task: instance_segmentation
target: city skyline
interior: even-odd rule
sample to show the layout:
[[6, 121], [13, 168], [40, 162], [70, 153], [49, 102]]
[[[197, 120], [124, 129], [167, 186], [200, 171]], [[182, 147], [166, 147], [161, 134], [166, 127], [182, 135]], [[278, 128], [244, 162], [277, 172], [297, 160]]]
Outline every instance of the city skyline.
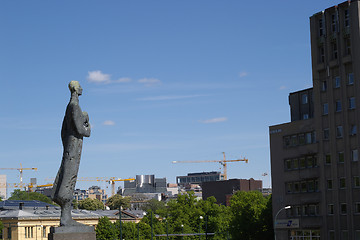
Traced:
[[[84, 90], [80, 100], [81, 109], [88, 112], [92, 129], [92, 137], [84, 139], [83, 153], [80, 165], [79, 177], [113, 177], [126, 178], [141, 174], [153, 174], [157, 177], [166, 177], [168, 182], [173, 183], [177, 177], [193, 172], [212, 171], [221, 171], [219, 163], [172, 164], [172, 161], [195, 160], [221, 160], [224, 151], [228, 159], [249, 158], [249, 163], [228, 163], [228, 178], [264, 179], [264, 187], [270, 186], [270, 163], [268, 126], [290, 120], [287, 98], [289, 93], [312, 86], [309, 27], [309, 18], [314, 13], [337, 4], [338, 1], [269, 2], [209, 1], [194, 2], [156, 1], [140, 1], [136, 2], [110, 1], [105, 2], [89, 1], [38, 2], [20, 1], [16, 3], [4, 0], [0, 4], [0, 27], [3, 36], [0, 40], [0, 75], [2, 84], [0, 126], [0, 160], [3, 168], [36, 167], [38, 171], [24, 171], [24, 182], [29, 182], [29, 178], [36, 177], [39, 184], [46, 184], [45, 178], [54, 178], [61, 162], [62, 148], [60, 135], [61, 125], [70, 95], [67, 85], [72, 80], [79, 81]], [[18, 172], [2, 170], [0, 174], [6, 174], [8, 182], [13, 183], [19, 180]], [[82, 188], [96, 184], [83, 182], [76, 186]], [[266, 171], [269, 176], [261, 177]]]

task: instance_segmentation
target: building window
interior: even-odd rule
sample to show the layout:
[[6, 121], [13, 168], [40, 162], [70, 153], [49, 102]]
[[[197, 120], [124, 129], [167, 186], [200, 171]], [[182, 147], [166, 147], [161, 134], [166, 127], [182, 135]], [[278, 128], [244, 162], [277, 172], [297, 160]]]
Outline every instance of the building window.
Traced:
[[25, 238], [33, 238], [33, 227], [25, 227]]
[[341, 101], [339, 100], [337, 100], [335, 104], [336, 110], [336, 112], [341, 112], [342, 108]]
[[305, 193], [306, 191], [307, 193], [307, 185], [306, 181], [302, 181], [301, 184], [301, 192]]
[[322, 47], [319, 47], [319, 61], [320, 63], [324, 63], [325, 61], [325, 53], [324, 46], [320, 46]]
[[331, 155], [330, 154], [326, 154], [325, 157], [325, 164], [331, 164]]
[[333, 181], [331, 180], [327, 180], [327, 188], [328, 190], [332, 190], [333, 188]]
[[347, 55], [351, 55], [351, 40], [349, 37], [344, 39], [345, 47], [345, 52]]
[[360, 213], [360, 203], [358, 202], [356, 203], [355, 204], [355, 213]]
[[318, 21], [319, 27], [319, 35], [320, 37], [324, 35], [324, 26], [323, 19], [319, 19], [319, 23]]
[[337, 126], [336, 129], [336, 137], [338, 138], [342, 138], [343, 136], [343, 127], [341, 126]]
[[331, 230], [330, 232], [329, 230], [329, 240], [335, 240], [335, 231]]
[[360, 177], [358, 176], [354, 176], [353, 179], [354, 183], [354, 187], [358, 188], [359, 186], [360, 188]]
[[329, 138], [329, 129], [327, 128], [328, 129], [324, 129], [323, 132], [323, 136], [324, 140], [328, 140]]
[[326, 81], [322, 81], [321, 84], [321, 91], [325, 92], [327, 89], [327, 82]]
[[334, 34], [337, 30], [337, 16], [334, 14], [332, 14], [331, 17], [331, 29]]
[[341, 203], [340, 206], [340, 213], [342, 214], [346, 214], [347, 212], [347, 204], [345, 203]]
[[308, 156], [306, 157], [307, 161], [307, 166], [308, 168], [312, 168], [317, 166], [316, 156]]
[[299, 168], [299, 164], [298, 159], [293, 159], [293, 169], [298, 169]]
[[48, 236], [47, 235], [46, 226], [43, 226], [43, 230], [42, 228], [43, 234], [43, 238], [47, 238]]
[[350, 135], [352, 136], [357, 134], [357, 129], [356, 125], [351, 125], [350, 130]]
[[309, 114], [305, 113], [307, 114], [303, 114], [302, 119], [304, 120], [309, 119]]
[[351, 160], [354, 161], [358, 161], [358, 150], [357, 149], [353, 149], [352, 151], [351, 149]]
[[328, 204], [328, 213], [329, 215], [333, 215], [334, 213], [334, 205], [332, 204]]
[[286, 170], [290, 170], [292, 168], [291, 165], [291, 159], [287, 159], [286, 161], [285, 159], [285, 168]]
[[353, 85], [354, 83], [354, 74], [353, 73], [349, 73], [348, 76], [348, 85]]
[[300, 191], [300, 187], [299, 182], [295, 182], [293, 185], [294, 189], [294, 193], [298, 193]]
[[306, 143], [305, 138], [305, 134], [299, 134], [299, 145], [304, 145]]
[[286, 189], [287, 193], [292, 193], [292, 183], [287, 183], [286, 185]]
[[337, 59], [338, 57], [338, 53], [337, 46], [336, 42], [334, 42], [331, 44], [332, 52], [332, 59]]
[[346, 187], [346, 183], [345, 178], [340, 178], [339, 181], [339, 185], [341, 189], [344, 189]]
[[301, 168], [305, 168], [306, 166], [306, 162], [304, 157], [302, 157], [299, 159], [300, 165], [299, 163], [300, 167]]
[[344, 25], [345, 27], [349, 27], [350, 26], [350, 22], [349, 9], [345, 9], [344, 12]]
[[353, 97], [349, 98], [349, 102], [348, 100], [349, 105], [349, 109], [355, 109], [355, 97]]
[[327, 115], [328, 113], [328, 103], [324, 103], [323, 106], [323, 115]]
[[334, 79], [334, 88], [339, 88], [340, 86], [340, 77], [338, 76], [337, 75]]
[[301, 95], [302, 103], [303, 104], [307, 104], [308, 102], [308, 95], [307, 94], [303, 94]]
[[12, 239], [12, 230], [10, 226], [8, 229], [7, 227], [7, 235], [8, 239]]
[[344, 163], [344, 152], [338, 152], [338, 162], [340, 163]]

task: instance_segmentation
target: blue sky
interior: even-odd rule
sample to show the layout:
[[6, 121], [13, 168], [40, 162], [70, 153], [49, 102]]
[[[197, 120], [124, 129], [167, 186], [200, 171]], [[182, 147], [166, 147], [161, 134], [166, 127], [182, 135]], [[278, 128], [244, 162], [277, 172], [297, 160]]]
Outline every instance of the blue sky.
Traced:
[[[113, 177], [126, 178], [141, 174], [154, 174], [174, 183], [176, 176], [185, 175], [190, 172], [219, 171], [220, 165], [215, 163], [172, 164], [172, 161], [193, 160], [220, 160], [224, 151], [228, 159], [249, 158], [249, 163], [228, 163], [228, 178], [247, 178], [264, 179], [264, 187], [270, 184], [270, 165], [268, 126], [289, 121], [288, 93], [312, 86], [311, 71], [309, 17], [313, 14], [340, 2], [337, 1], [290, 1], [286, 0], [270, 1], [211, 0], [181, 1], [168, 0], [106, 1], [83, 0], [71, 1], [20, 1], [0, 1], [0, 75], [2, 92], [0, 96], [0, 166], [5, 168], [26, 167], [37, 167], [38, 171], [24, 171], [24, 181], [29, 182], [29, 177], [37, 177], [39, 185], [47, 183], [45, 179], [55, 177], [60, 164], [62, 153], [60, 131], [65, 109], [70, 96], [67, 84], [72, 80], [79, 81], [84, 90], [80, 100], [81, 109], [88, 112], [93, 129], [91, 137], [84, 140], [84, 144], [79, 177]], [[18, 182], [19, 176], [18, 171], [2, 170], [0, 174], [6, 174], [10, 183]], [[93, 182], [79, 182], [78, 187], [84, 188], [97, 183]], [[265, 172], [269, 173], [265, 178], [260, 175]]]

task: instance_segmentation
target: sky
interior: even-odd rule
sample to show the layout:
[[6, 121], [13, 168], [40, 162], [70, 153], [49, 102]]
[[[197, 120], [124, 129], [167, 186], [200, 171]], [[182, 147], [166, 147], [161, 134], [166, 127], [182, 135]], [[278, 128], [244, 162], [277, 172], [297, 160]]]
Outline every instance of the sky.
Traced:
[[[172, 161], [221, 160], [225, 151], [227, 160], [245, 158], [250, 162], [228, 163], [228, 178], [262, 179], [266, 188], [271, 185], [270, 154], [268, 126], [290, 121], [288, 94], [312, 86], [309, 19], [314, 14], [341, 2], [330, 0], [275, 1], [207, 0], [136, 0], [132, 1], [118, 0], [97, 1], [93, 0], [62, 1], [28, 0], [4, 1], [0, 2], [0, 79], [1, 83], [0, 106], [0, 164], [1, 168], [37, 167], [38, 171], [24, 170], [24, 183], [30, 182], [30, 178], [37, 178], [37, 184], [51, 183], [59, 168], [63, 152], [60, 134], [64, 113], [70, 97], [68, 83], [72, 80], [80, 81], [84, 93], [80, 98], [80, 107], [89, 114], [92, 131], [90, 138], [84, 138], [82, 157], [78, 176], [84, 178], [104, 177], [128, 178], [143, 174], [155, 174], [155, 178], [166, 178], [169, 183], [176, 183], [176, 177], [202, 171], [222, 171], [220, 163], [183, 163], [173, 164]], [[19, 183], [19, 172], [12, 170], [0, 170], [0, 174], [6, 174], [9, 183]], [[106, 182], [79, 182], [77, 188], [85, 188], [95, 185], [110, 189]]]

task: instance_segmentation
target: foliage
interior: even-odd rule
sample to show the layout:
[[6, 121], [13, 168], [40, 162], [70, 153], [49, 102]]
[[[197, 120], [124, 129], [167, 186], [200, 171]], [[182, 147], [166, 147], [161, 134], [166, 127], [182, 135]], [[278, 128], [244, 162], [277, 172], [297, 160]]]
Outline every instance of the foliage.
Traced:
[[97, 199], [85, 198], [87, 199], [80, 200], [78, 203], [78, 208], [80, 209], [93, 210], [104, 209], [104, 204], [100, 201]]
[[111, 222], [108, 217], [105, 216], [100, 218], [95, 230], [96, 234], [96, 239], [99, 240], [110, 240], [117, 239], [117, 237], [118, 235], [114, 225]]
[[10, 196], [9, 200], [22, 200], [27, 201], [36, 200], [51, 204], [53, 204], [52, 200], [46, 196], [40, 193], [34, 192], [28, 192], [22, 191], [18, 189], [15, 189], [13, 193], [11, 193], [11, 198]]
[[[263, 197], [260, 192], [237, 192], [232, 198], [230, 207], [216, 204], [216, 200], [213, 196], [205, 200], [197, 200], [194, 193], [179, 194], [177, 198], [169, 201], [165, 207], [156, 208], [156, 215], [149, 206], [146, 214], [139, 223], [127, 222], [122, 222], [122, 235], [123, 239], [137, 239], [139, 233], [139, 239], [150, 239], [152, 230], [154, 236], [158, 234], [187, 233], [206, 233], [216, 233], [210, 239], [217, 240], [229, 239], [230, 232], [232, 239], [273, 239], [271, 197]], [[97, 234], [97, 239], [118, 239], [120, 234], [120, 225], [119, 221], [113, 224], [108, 220], [101, 220], [96, 228]], [[179, 236], [170, 238], [176, 240], [186, 240], [199, 239], [199, 236], [187, 236], [183, 238]], [[103, 234], [108, 231], [108, 235]]]
[[115, 210], [113, 209], [118, 209], [119, 207], [128, 208], [130, 207], [130, 197], [124, 197], [119, 194], [116, 194], [108, 199], [106, 204], [110, 209]]
[[78, 209], [78, 201], [75, 199], [73, 199], [72, 203], [73, 209]]
[[272, 228], [269, 221], [269, 210], [271, 214], [271, 203], [269, 204], [272, 198], [267, 197], [263, 197], [262, 193], [255, 191], [246, 192], [240, 191], [234, 194], [231, 199], [231, 204], [230, 208], [232, 213], [232, 218], [230, 222], [231, 236], [232, 234], [233, 239], [247, 239], [251, 240], [256, 239], [269, 239], [265, 236], [271, 236], [270, 232]]
[[147, 202], [147, 203], [142, 206], [142, 210], [147, 211], [145, 212], [151, 211], [155, 213], [157, 213], [159, 211], [161, 212], [164, 208], [165, 210], [165, 203], [161, 201], [159, 201], [156, 199], [152, 199]]

